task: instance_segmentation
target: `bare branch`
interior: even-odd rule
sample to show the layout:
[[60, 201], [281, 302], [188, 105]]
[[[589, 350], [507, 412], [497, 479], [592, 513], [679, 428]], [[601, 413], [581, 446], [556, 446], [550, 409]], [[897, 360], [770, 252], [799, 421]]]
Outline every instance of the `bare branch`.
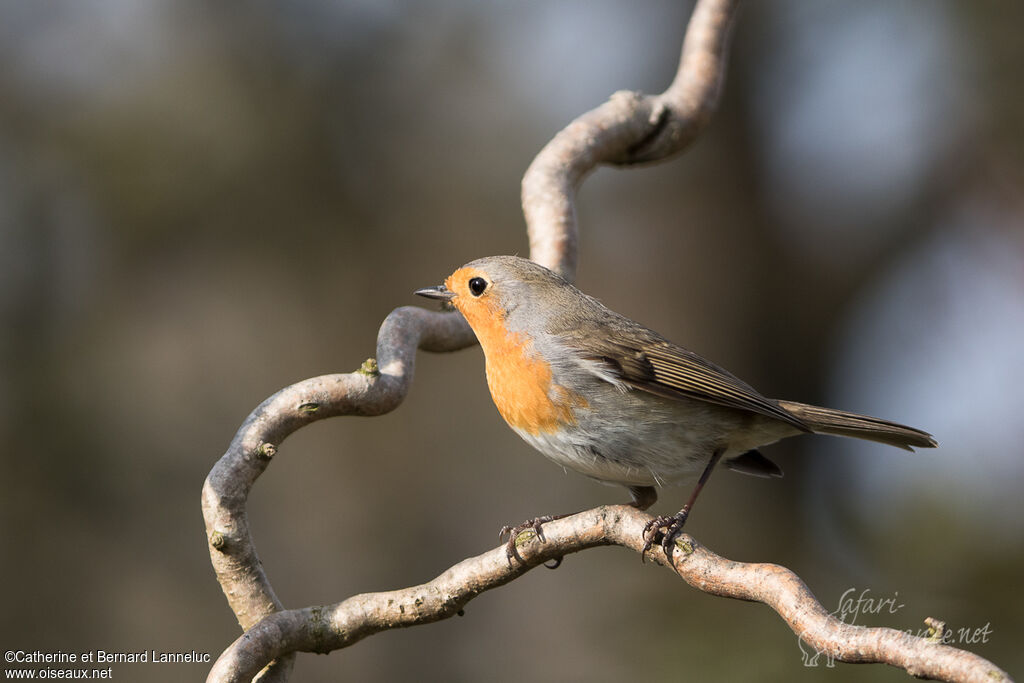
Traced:
[[[503, 585], [546, 561], [601, 545], [617, 545], [642, 552], [644, 526], [651, 517], [629, 506], [603, 506], [545, 525], [542, 542], [530, 530], [521, 534], [519, 542], [525, 564], [509, 563], [503, 546], [461, 562], [426, 584], [393, 591], [358, 595], [334, 605], [276, 612], [259, 623], [231, 645], [216, 662], [208, 680], [220, 683], [248, 681], [271, 659], [295, 651], [324, 652], [347, 647], [370, 635], [389, 629], [425, 624], [462, 614], [467, 603], [482, 592]], [[671, 566], [659, 547], [650, 554], [652, 560], [670, 567], [690, 585], [710, 594], [764, 603], [777, 612], [800, 639], [819, 652], [846, 662], [881, 662], [896, 666], [915, 676], [950, 681], [987, 681], [1010, 680], [1005, 672], [977, 655], [942, 644], [940, 639], [921, 638], [889, 628], [871, 628], [845, 624], [828, 613], [795, 574], [779, 565], [736, 563], [718, 556], [685, 534], [678, 539]]]
[[[317, 420], [340, 415], [379, 415], [393, 410], [404, 398], [412, 381], [417, 348], [438, 352], [459, 350], [475, 343], [475, 338], [462, 317], [454, 313], [439, 313], [413, 307], [395, 309], [386, 319], [378, 332], [377, 361], [369, 361], [357, 372], [316, 377], [286, 387], [266, 400], [250, 414], [238, 431], [227, 451], [213, 467], [203, 486], [202, 503], [211, 560], [222, 588], [244, 631], [267, 616], [283, 609], [263, 570], [250, 534], [245, 504], [253, 483], [266, 468], [281, 442], [294, 431]], [[291, 667], [291, 660], [279, 664], [262, 680], [285, 680]]]
[[715, 109], [724, 80], [730, 32], [739, 0], [699, 0], [690, 19], [676, 76], [671, 85], [660, 95], [646, 96], [636, 92], [622, 91], [613, 94], [607, 102], [577, 118], [551, 140], [534, 159], [522, 180], [522, 203], [528, 229], [531, 258], [573, 281], [578, 263], [578, 233], [574, 204], [575, 193], [585, 176], [600, 164], [628, 165], [665, 160], [685, 149], [710, 119]]

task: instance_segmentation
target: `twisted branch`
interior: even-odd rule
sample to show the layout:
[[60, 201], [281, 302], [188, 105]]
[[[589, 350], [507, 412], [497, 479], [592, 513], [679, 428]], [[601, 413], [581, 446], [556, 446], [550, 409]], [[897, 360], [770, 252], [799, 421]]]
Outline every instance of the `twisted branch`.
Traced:
[[[381, 630], [436, 621], [457, 614], [475, 595], [508, 582], [545, 561], [594, 546], [614, 544], [641, 551], [643, 529], [650, 517], [630, 507], [601, 507], [544, 526], [545, 542], [529, 542], [530, 532], [522, 534], [524, 565], [509, 565], [503, 547], [459, 563], [428, 584], [391, 592], [359, 595], [332, 606], [284, 610], [263, 570], [249, 531], [246, 503], [250, 489], [288, 435], [315, 420], [341, 415], [380, 415], [394, 409], [404, 399], [413, 377], [416, 349], [437, 352], [455, 351], [476, 343], [472, 332], [460, 315], [407, 307], [396, 309], [385, 320], [378, 335], [377, 358], [353, 373], [320, 376], [289, 386], [267, 399], [243, 422], [227, 451], [210, 471], [203, 488], [202, 503], [212, 564], [231, 607], [245, 632], [217, 659], [208, 681], [286, 681], [297, 651], [326, 652], [346, 646]], [[532, 258], [572, 279], [577, 265], [577, 230], [573, 205], [575, 191], [586, 174], [600, 163], [627, 165], [662, 160], [684, 149], [712, 116], [724, 77], [728, 37], [738, 0], [699, 0], [689, 24], [676, 78], [665, 92], [654, 97], [620, 91], [604, 104], [574, 121], [543, 149], [523, 177], [522, 200], [529, 231]], [[678, 540], [672, 568], [692, 586], [712, 594], [767, 603], [813, 648], [843, 661], [887, 662], [914, 675], [949, 680], [1009, 679], [1005, 673], [978, 656], [891, 629], [850, 626], [831, 617], [791, 571], [774, 565], [737, 563], [721, 558], [685, 536]], [[664, 554], [656, 549], [651, 558], [667, 565]]]
[[574, 205], [575, 193], [585, 176], [600, 164], [629, 165], [665, 160], [685, 149], [710, 119], [717, 105], [724, 80], [729, 39], [739, 0], [701, 0], [696, 6], [688, 26], [676, 75], [669, 87], [660, 95], [646, 96], [632, 91], [619, 91], [601, 106], [582, 115], [555, 136], [535, 158], [523, 177], [521, 198], [528, 229], [531, 259], [546, 266], [572, 282], [577, 268], [578, 234]]
[[[367, 361], [358, 372], [315, 377], [286, 387], [266, 400], [252, 412], [239, 429], [226, 452], [214, 466], [205, 481], [202, 493], [202, 504], [212, 564], [225, 595], [243, 630], [248, 630], [266, 617], [285, 609], [274, 592], [258, 558], [249, 529], [246, 504], [251, 487], [266, 468], [281, 442], [294, 431], [317, 420], [340, 415], [374, 416], [390, 412], [402, 402], [412, 381], [417, 348], [434, 352], [456, 351], [477, 342], [465, 320], [457, 314], [433, 312], [414, 307], [395, 309], [386, 319], [379, 330], [376, 361]], [[263, 681], [282, 681], [287, 679], [293, 662], [288, 656], [264, 673]]]
[[[232, 682], [249, 681], [269, 658], [297, 651], [324, 652], [345, 647], [384, 630], [430, 623], [461, 614], [468, 603], [479, 594], [509, 582], [545, 562], [572, 553], [601, 545], [619, 545], [641, 553], [643, 545], [642, 531], [650, 516], [629, 506], [603, 506], [545, 525], [543, 541], [528, 530], [518, 540], [524, 564], [509, 562], [503, 545], [453, 566], [429, 583], [393, 591], [357, 595], [334, 605], [276, 612], [241, 637], [216, 661], [209, 680]], [[778, 565], [734, 562], [718, 556], [685, 534], [678, 539], [671, 564], [659, 547], [649, 555], [655, 562], [669, 567], [690, 585], [710, 594], [764, 603], [777, 612], [804, 643], [820, 653], [847, 662], [881, 662], [902, 668], [914, 676], [944, 680], [989, 682], [1009, 679], [1006, 673], [977, 655], [942, 644], [941, 632], [932, 640], [884, 627], [869, 628], [844, 623], [825, 611], [795, 573]]]

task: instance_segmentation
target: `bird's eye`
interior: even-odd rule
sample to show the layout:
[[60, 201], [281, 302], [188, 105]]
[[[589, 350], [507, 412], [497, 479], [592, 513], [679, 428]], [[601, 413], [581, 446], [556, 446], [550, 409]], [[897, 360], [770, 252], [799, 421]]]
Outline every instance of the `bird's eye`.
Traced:
[[473, 277], [468, 282], [468, 287], [471, 293], [475, 297], [480, 297], [487, 287], [487, 281], [480, 277]]

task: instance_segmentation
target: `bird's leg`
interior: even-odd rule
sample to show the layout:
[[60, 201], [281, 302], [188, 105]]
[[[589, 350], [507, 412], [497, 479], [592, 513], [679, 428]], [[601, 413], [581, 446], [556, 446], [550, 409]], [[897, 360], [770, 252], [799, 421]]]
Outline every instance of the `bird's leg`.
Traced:
[[[515, 526], [504, 526], [499, 533], [499, 539], [509, 534], [509, 539], [506, 545], [506, 553], [510, 562], [514, 558], [521, 563], [525, 562], [517, 550], [516, 540], [520, 533], [529, 529], [533, 531], [541, 541], [545, 540], [543, 534], [541, 525], [548, 522], [564, 518], [577, 513], [550, 515], [533, 518]], [[632, 499], [629, 505], [640, 510], [646, 510], [657, 501], [657, 493], [655, 488], [650, 486], [628, 486]], [[556, 568], [561, 564], [562, 558], [558, 558], [553, 564], [546, 564], [545, 566], [552, 569]]]
[[664, 530], [661, 545], [667, 557], [671, 558], [672, 542], [682, 529], [699, 494], [709, 478], [711, 473], [723, 454], [724, 449], [719, 449], [713, 453], [688, 500], [681, 510], [673, 516], [659, 516], [650, 521], [645, 527], [643, 537], [645, 541], [641, 556], [642, 559], [654, 542], [659, 530]]

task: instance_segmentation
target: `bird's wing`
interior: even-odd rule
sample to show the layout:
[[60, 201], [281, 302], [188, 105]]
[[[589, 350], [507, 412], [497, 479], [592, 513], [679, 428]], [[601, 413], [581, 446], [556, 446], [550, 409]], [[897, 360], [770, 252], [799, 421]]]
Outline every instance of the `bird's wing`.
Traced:
[[809, 427], [773, 400], [765, 397], [740, 379], [698, 355], [659, 337], [645, 328], [639, 328], [635, 344], [631, 334], [628, 342], [592, 337], [588, 340], [586, 359], [592, 361], [598, 361], [613, 378], [629, 386], [668, 398], [690, 398], [757, 413], [786, 422], [803, 431], [810, 431]]

